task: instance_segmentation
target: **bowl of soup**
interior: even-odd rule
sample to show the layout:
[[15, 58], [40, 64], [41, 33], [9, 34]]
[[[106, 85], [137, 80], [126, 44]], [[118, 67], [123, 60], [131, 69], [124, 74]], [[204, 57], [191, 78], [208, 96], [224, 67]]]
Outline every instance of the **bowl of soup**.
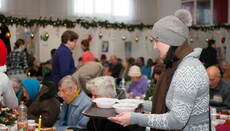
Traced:
[[118, 101], [119, 103], [130, 104], [136, 104], [137, 106], [142, 103], [143, 103], [143, 100], [133, 99], [122, 99]]
[[124, 103], [117, 103], [119, 104], [114, 104], [113, 107], [115, 109], [116, 113], [121, 114], [119, 113], [128, 112], [134, 112], [137, 107], [137, 104], [132, 104], [128, 103], [130, 104]]
[[97, 107], [102, 108], [112, 108], [112, 107], [118, 100], [119, 99], [111, 98], [97, 98], [92, 101], [95, 102], [97, 106]]

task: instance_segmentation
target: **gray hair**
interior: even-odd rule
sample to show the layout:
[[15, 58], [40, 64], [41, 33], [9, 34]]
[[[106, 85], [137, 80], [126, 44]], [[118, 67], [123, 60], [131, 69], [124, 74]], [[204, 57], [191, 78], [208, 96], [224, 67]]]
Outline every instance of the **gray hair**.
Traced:
[[99, 96], [101, 97], [105, 97], [109, 95], [110, 95], [114, 98], [116, 97], [117, 93], [116, 94], [115, 83], [115, 79], [113, 77], [109, 76], [100, 76], [102, 77], [98, 77], [90, 80], [86, 83], [86, 88], [91, 92], [92, 90], [96, 90]]
[[21, 80], [19, 78], [15, 77], [10, 77], [10, 80], [13, 88], [18, 87], [22, 86], [21, 85], [20, 82], [21, 84]]
[[59, 81], [58, 86], [59, 88], [62, 84], [66, 84], [67, 89], [68, 88], [72, 88], [75, 84], [77, 87], [77, 81], [73, 76], [69, 75], [68, 75], [64, 77]]

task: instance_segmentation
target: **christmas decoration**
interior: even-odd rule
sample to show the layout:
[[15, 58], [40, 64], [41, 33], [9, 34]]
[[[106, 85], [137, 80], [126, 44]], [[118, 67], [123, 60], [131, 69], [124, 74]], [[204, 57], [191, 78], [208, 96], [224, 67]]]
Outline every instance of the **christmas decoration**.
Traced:
[[11, 110], [13, 109], [5, 108], [1, 108], [0, 111], [0, 124], [9, 125], [13, 125], [16, 120], [16, 114], [13, 114], [15, 113]]
[[[152, 25], [147, 25], [142, 23], [140, 24], [127, 24], [115, 22], [116, 23], [111, 23], [108, 21], [107, 20], [103, 21], [93, 21], [95, 20], [90, 21], [82, 19], [77, 19], [74, 21], [66, 19], [61, 20], [61, 19], [54, 20], [51, 18], [47, 19], [45, 16], [44, 18], [40, 17], [39, 19], [34, 19], [20, 18], [9, 16], [8, 17], [2, 14], [0, 14], [0, 23], [8, 25], [11, 25], [16, 24], [16, 26], [20, 25], [21, 26], [27, 27], [31, 27], [35, 25], [40, 26], [47, 27], [45, 26], [51, 25], [55, 27], [59, 27], [60, 26], [68, 28], [74, 28], [76, 25], [77, 24], [84, 28], [89, 29], [90, 27], [95, 28], [105, 28], [122, 29], [126, 29], [129, 31], [134, 31], [135, 29], [142, 30], [146, 28], [150, 29], [154, 26]], [[227, 29], [229, 30], [230, 29], [230, 25], [224, 24], [217, 24], [219, 25], [207, 26], [195, 26], [195, 25], [188, 28], [195, 30], [208, 31], [218, 30], [221, 28]]]
[[126, 37], [124, 36], [123, 35], [122, 40], [126, 40]]
[[222, 37], [221, 39], [222, 45], [225, 41], [225, 37]]
[[137, 42], [139, 41], [139, 37], [137, 35], [135, 38], [136, 43]]
[[153, 38], [151, 37], [149, 38], [150, 42], [153, 42]]
[[6, 38], [10, 38], [11, 36], [10, 32], [7, 32], [5, 35]]
[[41, 35], [41, 39], [44, 41], [47, 41], [49, 37], [49, 34], [46, 32], [45, 34]]
[[30, 36], [31, 39], [35, 38], [34, 37], [34, 33], [31, 33]]
[[88, 35], [88, 39], [91, 40], [92, 38], [92, 36], [90, 35]]
[[99, 36], [100, 40], [103, 36], [103, 35], [100, 31]]

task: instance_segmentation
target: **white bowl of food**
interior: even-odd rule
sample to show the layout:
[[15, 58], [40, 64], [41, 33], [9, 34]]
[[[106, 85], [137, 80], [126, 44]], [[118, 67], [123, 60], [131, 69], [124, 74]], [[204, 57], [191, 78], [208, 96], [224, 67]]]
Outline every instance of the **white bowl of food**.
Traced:
[[228, 117], [228, 115], [225, 115], [221, 114], [220, 117], [220, 119], [226, 120]]
[[133, 99], [122, 99], [118, 101], [119, 103], [130, 104], [136, 104], [137, 106], [142, 103], [143, 103], [143, 100]]
[[111, 98], [97, 98], [92, 101], [95, 102], [97, 106], [97, 107], [102, 108], [112, 108], [112, 107], [118, 100], [119, 99]]
[[113, 107], [118, 114], [125, 112], [134, 112], [137, 107], [137, 104], [132, 104], [128, 103], [130, 104], [124, 103], [117, 103], [119, 104], [114, 104]]

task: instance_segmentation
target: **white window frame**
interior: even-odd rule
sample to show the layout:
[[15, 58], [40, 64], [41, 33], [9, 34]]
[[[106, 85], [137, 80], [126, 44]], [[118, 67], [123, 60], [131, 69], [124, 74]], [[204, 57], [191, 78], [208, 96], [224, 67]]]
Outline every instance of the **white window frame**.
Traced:
[[[189, 2], [194, 2], [193, 19], [194, 20], [193, 23], [195, 25], [197, 25], [197, 1], [199, 0], [181, 0], [181, 6], [182, 4], [182, 3]], [[213, 0], [210, 0], [210, 20], [209, 24], [212, 25], [213, 25]]]

